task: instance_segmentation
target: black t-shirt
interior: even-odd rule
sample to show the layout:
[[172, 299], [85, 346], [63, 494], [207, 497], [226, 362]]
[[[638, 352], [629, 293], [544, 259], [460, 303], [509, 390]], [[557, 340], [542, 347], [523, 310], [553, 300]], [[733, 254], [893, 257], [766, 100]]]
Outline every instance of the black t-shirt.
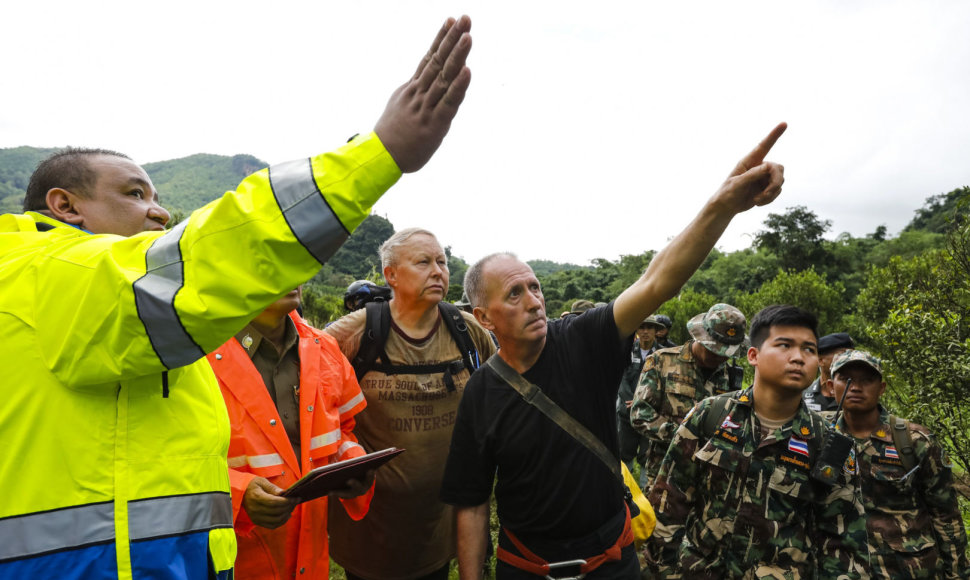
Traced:
[[[525, 400], [484, 364], [468, 381], [458, 411], [441, 493], [443, 502], [461, 506], [476, 506], [488, 501], [497, 471], [498, 479], [495, 487], [498, 515], [503, 524], [529, 546], [529, 536], [546, 539], [573, 539], [591, 534], [624, 507], [621, 486], [600, 459]], [[629, 358], [632, 337], [625, 340], [619, 338], [611, 304], [549, 323], [545, 346], [536, 364], [522, 375], [599, 438], [618, 457], [615, 403], [619, 381]]]

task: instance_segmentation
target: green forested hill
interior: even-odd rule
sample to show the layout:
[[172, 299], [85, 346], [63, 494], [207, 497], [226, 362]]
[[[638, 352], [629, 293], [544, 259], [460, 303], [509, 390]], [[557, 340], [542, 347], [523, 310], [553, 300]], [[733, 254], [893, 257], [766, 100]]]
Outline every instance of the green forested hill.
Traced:
[[970, 203], [970, 187], [962, 187], [951, 191], [926, 198], [923, 208], [916, 210], [914, 218], [906, 227], [904, 231], [925, 231], [935, 233], [945, 233], [950, 230], [952, 226], [961, 224], [958, 215], [965, 219], [969, 209], [966, 204]]
[[23, 200], [30, 176], [38, 163], [56, 149], [48, 148], [23, 147], [0, 149], [0, 213], [21, 212], [23, 205]]
[[210, 154], [196, 154], [184, 158], [144, 164], [144, 168], [151, 178], [158, 191], [163, 205], [168, 209], [185, 214], [219, 197], [227, 191], [235, 189], [241, 180], [252, 173], [266, 167], [268, 164], [250, 155], [241, 154], [230, 157]]

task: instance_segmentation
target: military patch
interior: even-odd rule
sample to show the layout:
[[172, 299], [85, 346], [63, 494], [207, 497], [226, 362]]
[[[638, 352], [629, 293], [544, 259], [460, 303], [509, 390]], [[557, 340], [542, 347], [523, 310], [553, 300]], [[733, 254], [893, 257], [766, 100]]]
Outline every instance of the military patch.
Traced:
[[902, 461], [899, 459], [894, 459], [886, 457], [881, 456], [873, 459], [873, 462], [880, 465], [886, 465], [898, 467], [902, 467]]
[[740, 428], [740, 425], [732, 421], [730, 413], [725, 419], [720, 426], [721, 429], [735, 429]]
[[788, 450], [800, 454], [806, 457], [810, 456], [809, 455], [809, 450], [808, 445], [806, 441], [793, 436], [789, 439]]
[[886, 436], [886, 432], [884, 430], [880, 429], [875, 432], [876, 436], [882, 438]]
[[750, 398], [746, 395], [741, 395], [738, 400], [741, 402], [745, 402], [745, 403], [750, 401]]
[[824, 480], [829, 481], [833, 479], [834, 471], [832, 467], [826, 464], [821, 470], [821, 475], [826, 479]]
[[740, 444], [740, 440], [738, 436], [731, 433], [722, 429], [718, 429], [716, 433], [718, 437], [731, 443], [736, 445]]
[[682, 424], [685, 424], [690, 417], [692, 416], [695, 411], [697, 407], [696, 403], [691, 409], [687, 412], [682, 421]]
[[801, 435], [806, 436], [810, 435], [810, 429], [806, 426], [801, 426], [800, 431]]
[[855, 453], [855, 448], [849, 450], [850, 451], [843, 466], [843, 473], [847, 475], [854, 475], [858, 473], [858, 468]]
[[891, 446], [887, 446], [885, 450], [884, 454], [886, 458], [895, 459], [899, 459], [898, 453], [895, 447]]
[[806, 471], [811, 470], [811, 465], [804, 459], [794, 454], [783, 453], [779, 455], [779, 460], [784, 464], [796, 466]]

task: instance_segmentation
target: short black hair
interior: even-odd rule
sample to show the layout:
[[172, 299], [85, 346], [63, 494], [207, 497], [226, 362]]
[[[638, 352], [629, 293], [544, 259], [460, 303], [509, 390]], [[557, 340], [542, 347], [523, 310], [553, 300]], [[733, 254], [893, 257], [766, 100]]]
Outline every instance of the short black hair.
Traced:
[[68, 147], [49, 156], [40, 163], [31, 176], [24, 200], [23, 211], [39, 211], [48, 209], [46, 201], [47, 192], [54, 188], [63, 188], [83, 197], [89, 197], [97, 179], [97, 175], [90, 165], [90, 158], [104, 155], [130, 159], [127, 155], [107, 149], [79, 148]]
[[754, 347], [759, 349], [770, 333], [771, 326], [793, 326], [811, 329], [817, 341], [818, 337], [818, 319], [814, 314], [806, 310], [790, 305], [781, 305], [777, 304], [765, 307], [755, 315], [751, 323], [750, 332], [750, 343]]

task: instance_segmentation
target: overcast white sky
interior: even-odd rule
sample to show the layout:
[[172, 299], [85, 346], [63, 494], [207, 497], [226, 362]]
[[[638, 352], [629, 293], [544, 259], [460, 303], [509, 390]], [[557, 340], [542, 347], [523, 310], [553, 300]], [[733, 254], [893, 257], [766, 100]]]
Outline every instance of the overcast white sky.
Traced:
[[524, 259], [540, 258], [579, 263], [660, 248], [688, 222], [738, 159], [780, 120], [790, 125], [770, 158], [785, 165], [787, 183], [776, 204], [739, 216], [718, 245], [727, 252], [746, 247], [768, 213], [803, 204], [834, 224], [832, 236], [844, 231], [860, 237], [883, 223], [895, 235], [928, 196], [970, 184], [970, 44], [970, 1], [949, 1], [577, 2], [467, 1], [267, 2], [179, 1], [159, 2], [7, 2], [1, 10], [0, 146], [93, 146], [121, 150], [142, 164], [200, 153], [250, 153], [272, 164], [336, 148], [353, 134], [371, 129], [391, 91], [408, 77], [446, 16], [467, 13], [473, 18], [472, 84], [462, 110], [438, 155], [418, 174], [406, 176], [375, 208], [398, 227], [426, 226], [469, 262], [495, 250], [514, 250]]

